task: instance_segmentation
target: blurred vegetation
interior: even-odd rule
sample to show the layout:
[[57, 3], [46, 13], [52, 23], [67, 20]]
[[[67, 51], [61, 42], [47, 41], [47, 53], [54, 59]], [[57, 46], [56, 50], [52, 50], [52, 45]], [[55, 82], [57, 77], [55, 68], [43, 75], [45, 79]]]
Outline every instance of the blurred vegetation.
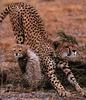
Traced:
[[78, 46], [78, 43], [75, 37], [72, 36], [67, 34], [62, 30], [59, 30], [57, 33], [58, 36], [59, 34], [61, 41], [66, 42], [72, 43], [73, 44], [77, 44]]

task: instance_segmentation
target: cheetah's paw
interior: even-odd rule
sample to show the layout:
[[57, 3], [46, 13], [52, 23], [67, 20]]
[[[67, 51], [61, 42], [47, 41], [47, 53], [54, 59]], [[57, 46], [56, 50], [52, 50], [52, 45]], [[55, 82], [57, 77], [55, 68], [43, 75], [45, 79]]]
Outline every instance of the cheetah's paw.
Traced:
[[86, 97], [86, 91], [79, 86], [77, 86], [76, 89], [82, 96]]
[[81, 89], [80, 94], [85, 97], [86, 97], [86, 91], [83, 89]]
[[70, 97], [74, 95], [67, 91], [61, 91], [60, 90], [59, 95], [65, 97]]

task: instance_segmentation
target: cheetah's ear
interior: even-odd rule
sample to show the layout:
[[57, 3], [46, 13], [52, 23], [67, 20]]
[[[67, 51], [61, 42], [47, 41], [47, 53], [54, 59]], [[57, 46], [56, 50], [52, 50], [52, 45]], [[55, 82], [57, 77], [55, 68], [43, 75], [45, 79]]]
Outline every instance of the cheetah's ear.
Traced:
[[54, 41], [53, 44], [54, 49], [56, 50], [60, 44], [58, 41]]

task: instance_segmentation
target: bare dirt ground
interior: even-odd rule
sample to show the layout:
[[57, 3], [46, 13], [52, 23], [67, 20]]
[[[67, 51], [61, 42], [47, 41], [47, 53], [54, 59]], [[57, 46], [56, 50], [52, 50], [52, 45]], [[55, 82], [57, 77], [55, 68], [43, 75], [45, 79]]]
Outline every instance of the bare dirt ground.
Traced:
[[77, 96], [77, 95], [73, 97], [68, 97], [70, 98], [66, 97], [59, 97], [58, 94], [55, 93], [51, 91], [49, 92], [45, 92], [39, 91], [37, 92], [24, 93], [12, 92], [11, 92], [0, 95], [0, 100], [86, 100], [86, 98], [79, 96]]

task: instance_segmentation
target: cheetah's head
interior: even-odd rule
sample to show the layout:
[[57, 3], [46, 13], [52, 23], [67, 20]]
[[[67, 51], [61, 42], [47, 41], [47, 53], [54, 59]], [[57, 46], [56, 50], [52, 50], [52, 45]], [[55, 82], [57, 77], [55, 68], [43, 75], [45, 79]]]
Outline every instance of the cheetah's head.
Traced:
[[17, 44], [13, 46], [13, 48], [12, 52], [14, 56], [18, 61], [19, 58], [23, 58], [27, 53], [27, 50], [25, 46], [20, 44]]
[[60, 59], [66, 60], [72, 62], [83, 62], [81, 63], [85, 62], [84, 55], [82, 51], [81, 52], [78, 45], [75, 45], [67, 42], [61, 43], [55, 43], [54, 41], [54, 45], [53, 43], [55, 51], [57, 56], [61, 58]]

